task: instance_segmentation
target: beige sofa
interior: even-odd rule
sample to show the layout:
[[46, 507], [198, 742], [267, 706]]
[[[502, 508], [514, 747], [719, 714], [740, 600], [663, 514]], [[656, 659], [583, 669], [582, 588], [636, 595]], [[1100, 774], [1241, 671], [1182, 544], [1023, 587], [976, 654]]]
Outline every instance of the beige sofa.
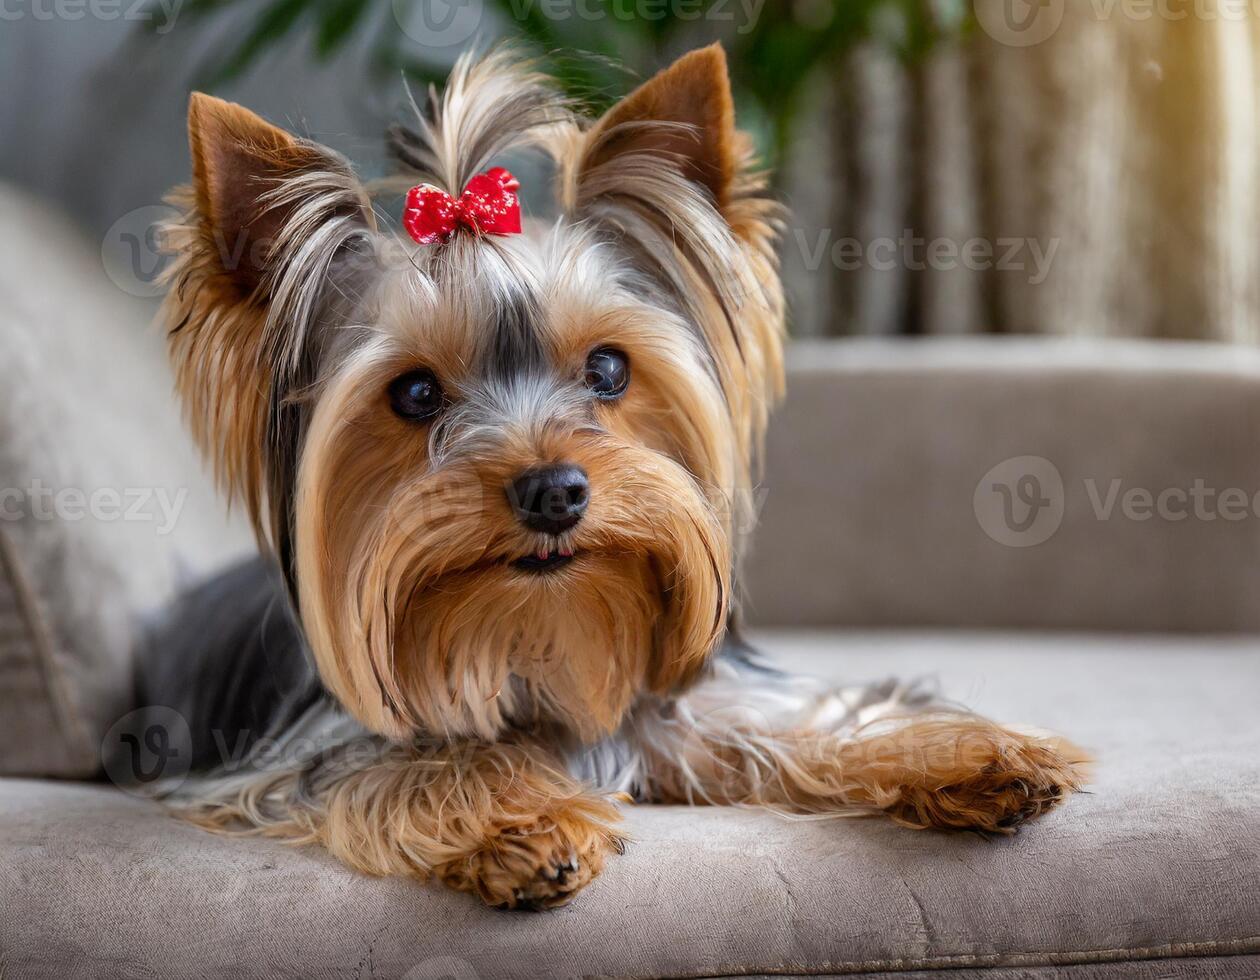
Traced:
[[628, 808], [631, 847], [571, 907], [544, 914], [503, 914], [435, 886], [356, 876], [317, 850], [207, 835], [95, 776], [110, 725], [129, 708], [126, 661], [148, 613], [197, 573], [249, 545], [197, 471], [169, 404], [159, 345], [71, 232], [12, 196], [0, 198], [0, 244], [9, 255], [15, 226], [41, 222], [44, 245], [0, 269], [0, 449], [0, 487], [159, 488], [187, 494], [169, 534], [144, 521], [46, 519], [23, 512], [0, 521], [0, 775], [0, 977], [349, 978], [836, 975], [957, 978], [1260, 977], [1260, 579], [1260, 356], [1248, 351], [1178, 344], [1012, 340], [799, 344], [792, 351], [790, 395], [771, 432], [761, 530], [743, 579], [758, 644], [791, 665], [854, 682], [931, 675], [949, 696], [1002, 719], [1064, 731], [1100, 757], [1093, 791], [1010, 839], [909, 832], [876, 820], [795, 821], [748, 809]]

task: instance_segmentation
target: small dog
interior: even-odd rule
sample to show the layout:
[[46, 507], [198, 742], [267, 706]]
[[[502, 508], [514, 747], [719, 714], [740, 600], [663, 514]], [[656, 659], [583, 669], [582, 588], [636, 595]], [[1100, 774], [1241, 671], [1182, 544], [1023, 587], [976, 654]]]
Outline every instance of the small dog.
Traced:
[[[380, 225], [370, 195], [343, 158], [231, 104], [194, 94], [188, 114], [194, 183], [176, 195], [187, 217], [166, 238], [175, 257], [164, 315], [178, 386], [192, 430], [229, 495], [243, 503], [269, 559], [232, 571], [182, 600], [161, 632], [141, 677], [144, 702], [172, 706], [191, 721], [194, 763], [221, 771], [186, 785], [171, 801], [204, 825], [321, 844], [348, 865], [372, 874], [434, 876], [495, 906], [545, 908], [568, 902], [623, 845], [616, 802], [756, 805], [812, 814], [884, 813], [906, 826], [1009, 832], [1082, 786], [1085, 758], [1067, 742], [1018, 733], [892, 684], [840, 690], [765, 667], [735, 636], [733, 600], [760, 441], [781, 386], [785, 306], [774, 253], [782, 217], [735, 122], [723, 51], [715, 45], [687, 54], [595, 120], [585, 117], [528, 64], [504, 49], [458, 62], [444, 92], [389, 138], [408, 185], [402, 235]], [[521, 225], [517, 179], [495, 162], [528, 146], [554, 167], [555, 216]], [[237, 771], [224, 771], [223, 749], [244, 739], [253, 749]]]

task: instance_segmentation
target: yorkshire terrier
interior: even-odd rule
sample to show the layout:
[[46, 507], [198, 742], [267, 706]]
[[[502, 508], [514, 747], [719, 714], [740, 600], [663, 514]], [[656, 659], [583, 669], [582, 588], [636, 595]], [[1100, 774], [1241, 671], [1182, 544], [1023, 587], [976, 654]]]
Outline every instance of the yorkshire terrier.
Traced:
[[[504, 49], [458, 62], [445, 89], [389, 138], [404, 177], [368, 189], [341, 156], [232, 104], [195, 93], [188, 110], [193, 184], [175, 193], [185, 219], [166, 231], [173, 260], [164, 318], [185, 415], [227, 494], [245, 507], [266, 556], [193, 592], [175, 608], [142, 672], [143, 701], [175, 708], [191, 723], [193, 764], [220, 770], [184, 785], [171, 801], [202, 825], [318, 844], [367, 874], [435, 877], [494, 906], [544, 908], [566, 903], [621, 849], [619, 802], [754, 805], [807, 814], [882, 813], [907, 826], [1010, 832], [1082, 786], [1085, 758], [1066, 741], [1011, 730], [891, 684], [842, 690], [766, 667], [735, 635], [734, 596], [767, 412], [781, 392], [785, 309], [775, 252], [783, 217], [734, 118], [724, 53], [717, 45], [688, 53], [597, 118], [589, 118], [533, 67]], [[530, 148], [554, 177], [554, 214], [522, 223], [518, 181], [501, 165], [504, 155]], [[372, 202], [408, 186], [401, 230], [389, 230]]]

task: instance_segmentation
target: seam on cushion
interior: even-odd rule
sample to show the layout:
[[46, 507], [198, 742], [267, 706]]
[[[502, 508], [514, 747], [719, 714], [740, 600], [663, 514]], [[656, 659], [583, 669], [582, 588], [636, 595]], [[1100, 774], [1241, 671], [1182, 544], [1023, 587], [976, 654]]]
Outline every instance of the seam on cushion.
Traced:
[[24, 572], [13, 545], [4, 531], [0, 528], [0, 565], [11, 583], [19, 614], [25, 624], [34, 655], [36, 668], [41, 680], [70, 764], [77, 767], [79, 752], [90, 755], [92, 750], [87, 734], [71, 707], [62, 670], [56, 662], [51, 632], [39, 610], [33, 589]]
[[780, 964], [773, 966], [722, 967], [698, 973], [672, 975], [679, 978], [732, 977], [755, 975], [796, 975], [800, 976], [873, 972], [898, 972], [957, 969], [971, 966], [986, 967], [1036, 967], [1196, 957], [1226, 957], [1260, 952], [1260, 935], [1238, 939], [1183, 942], [1173, 941], [1160, 946], [1115, 948], [1060, 952], [975, 954], [949, 954], [917, 958], [879, 959], [862, 961], [814, 962], [807, 964]]

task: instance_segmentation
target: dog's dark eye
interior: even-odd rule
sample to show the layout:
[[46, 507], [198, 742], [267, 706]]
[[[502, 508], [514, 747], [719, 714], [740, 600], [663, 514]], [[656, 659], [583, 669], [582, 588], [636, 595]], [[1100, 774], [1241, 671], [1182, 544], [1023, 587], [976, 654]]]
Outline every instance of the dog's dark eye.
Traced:
[[584, 383], [600, 399], [615, 399], [622, 395], [628, 386], [630, 378], [630, 369], [626, 355], [613, 348], [598, 348], [589, 354], [584, 371]]
[[422, 421], [434, 417], [441, 409], [444, 401], [442, 388], [433, 373], [426, 369], [418, 369], [395, 378], [389, 385], [389, 397], [394, 412], [402, 418], [413, 421]]

